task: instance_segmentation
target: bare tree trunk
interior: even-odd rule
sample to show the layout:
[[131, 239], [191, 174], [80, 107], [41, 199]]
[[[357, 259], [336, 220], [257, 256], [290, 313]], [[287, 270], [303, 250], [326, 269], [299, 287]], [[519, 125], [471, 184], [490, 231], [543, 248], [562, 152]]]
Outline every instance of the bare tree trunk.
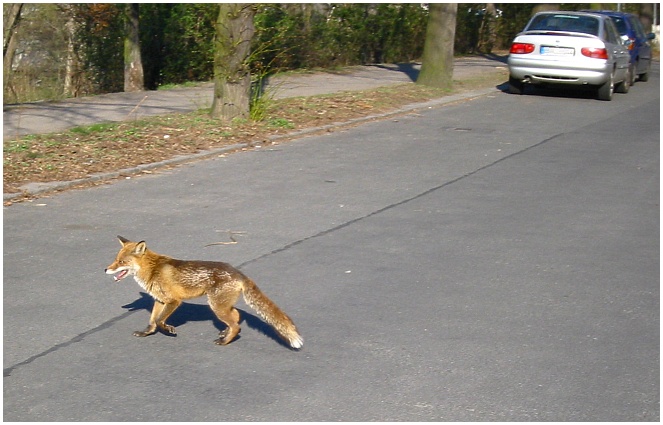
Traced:
[[65, 96], [77, 96], [78, 91], [75, 85], [75, 75], [78, 69], [77, 62], [78, 64], [75, 48], [76, 26], [74, 19], [73, 13], [70, 13], [65, 24], [65, 31], [67, 39], [67, 46], [65, 68], [64, 91]]
[[429, 20], [427, 25], [426, 36], [422, 58], [422, 68], [416, 83], [441, 88], [449, 88], [452, 86], [454, 53], [454, 43], [457, 9], [457, 3], [429, 3]]
[[652, 3], [641, 3], [639, 10], [639, 17], [642, 24], [644, 28], [646, 33], [652, 32], [653, 18], [654, 12]]
[[139, 17], [139, 3], [131, 3], [126, 5], [126, 13], [127, 17], [125, 38], [124, 47], [124, 92], [140, 91], [144, 89], [144, 76], [140, 48]]
[[4, 22], [4, 16], [3, 19], [3, 25], [4, 29], [3, 40], [3, 56], [6, 56], [11, 39], [13, 36], [20, 20], [20, 16], [23, 5], [23, 3], [15, 3], [8, 5], [8, 9], [6, 15], [7, 22]]
[[495, 3], [487, 3], [479, 30], [479, 36], [478, 51], [484, 53], [491, 53], [493, 48], [495, 45], [497, 37], [497, 11]]
[[225, 122], [229, 122], [236, 118], [248, 118], [250, 111], [250, 99], [251, 81], [249, 65], [247, 61], [250, 54], [250, 44], [255, 31], [253, 20], [255, 13], [255, 6], [250, 4], [233, 4], [221, 3], [216, 28], [216, 35], [214, 53], [214, 95], [211, 116]]
[[[7, 87], [9, 83], [12, 69], [12, 65], [17, 43], [15, 33], [20, 20], [21, 12], [23, 6], [22, 2], [9, 5], [8, 13], [6, 13], [7, 22], [3, 22], [4, 29], [3, 34], [3, 89]], [[3, 13], [5, 12], [3, 6]]]

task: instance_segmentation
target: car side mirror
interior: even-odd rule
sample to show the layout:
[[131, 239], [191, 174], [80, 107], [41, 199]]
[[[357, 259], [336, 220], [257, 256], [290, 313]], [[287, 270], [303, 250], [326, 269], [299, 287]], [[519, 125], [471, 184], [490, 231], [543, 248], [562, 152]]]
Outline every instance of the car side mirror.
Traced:
[[655, 33], [651, 33], [647, 34], [647, 40], [654, 40], [656, 37]]

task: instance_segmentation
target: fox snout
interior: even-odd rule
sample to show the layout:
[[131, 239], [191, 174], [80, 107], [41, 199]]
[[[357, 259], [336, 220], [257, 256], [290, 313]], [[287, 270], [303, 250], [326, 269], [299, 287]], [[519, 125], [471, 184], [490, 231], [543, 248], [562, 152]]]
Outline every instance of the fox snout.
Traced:
[[112, 264], [106, 268], [105, 271], [106, 274], [114, 275], [113, 277], [116, 282], [121, 280], [126, 277], [129, 273], [129, 269], [126, 267], [112, 267], [116, 264]]

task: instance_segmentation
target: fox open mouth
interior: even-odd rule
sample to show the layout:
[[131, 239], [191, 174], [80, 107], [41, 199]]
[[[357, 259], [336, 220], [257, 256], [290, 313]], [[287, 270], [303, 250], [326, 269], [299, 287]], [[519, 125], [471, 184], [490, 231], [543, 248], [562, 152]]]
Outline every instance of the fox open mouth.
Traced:
[[116, 282], [121, 280], [126, 277], [129, 272], [128, 270], [121, 270], [121, 271], [114, 275], [113, 277]]

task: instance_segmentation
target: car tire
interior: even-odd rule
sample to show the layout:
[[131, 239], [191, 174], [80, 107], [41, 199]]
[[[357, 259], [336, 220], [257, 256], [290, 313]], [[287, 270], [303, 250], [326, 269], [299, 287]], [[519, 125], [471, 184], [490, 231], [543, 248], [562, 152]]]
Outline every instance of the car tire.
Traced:
[[610, 76], [609, 80], [601, 86], [599, 87], [597, 95], [599, 100], [607, 101], [611, 101], [613, 96], [614, 90], [614, 71]]
[[626, 76], [625, 74], [624, 80], [615, 87], [615, 92], [625, 94], [629, 91], [632, 79], [632, 65], [627, 68]]
[[651, 65], [651, 61], [647, 68], [647, 70], [645, 73], [639, 74], [638, 79], [638, 81], [647, 82], [649, 79], [649, 73]]
[[524, 83], [514, 78], [510, 77], [509, 80], [509, 87], [508, 89], [509, 93], [513, 94], [517, 94], [519, 95], [523, 94], [524, 88]]

